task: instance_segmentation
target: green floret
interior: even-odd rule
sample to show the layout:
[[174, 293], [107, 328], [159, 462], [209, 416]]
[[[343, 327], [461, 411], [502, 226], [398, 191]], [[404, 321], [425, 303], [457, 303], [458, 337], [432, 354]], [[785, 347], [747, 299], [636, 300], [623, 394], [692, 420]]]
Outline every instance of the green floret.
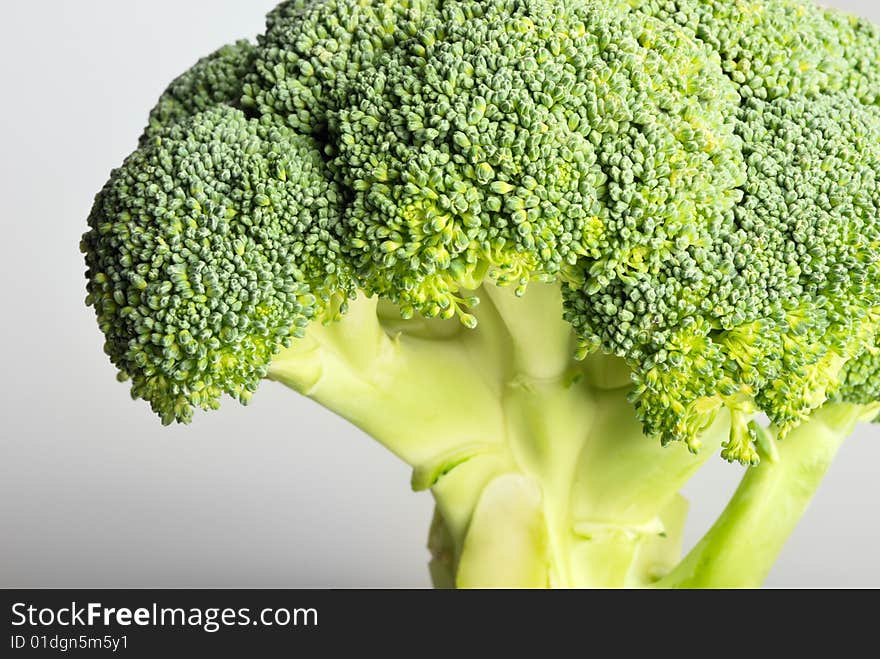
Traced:
[[[633, 2], [640, 12], [677, 25], [717, 53], [726, 81], [734, 87], [738, 100], [727, 112], [740, 143], [743, 177], [732, 185], [695, 240], [655, 247], [644, 228], [635, 233], [642, 243], [640, 268], [605, 270], [603, 279], [596, 279], [597, 263], [582, 258], [583, 283], [566, 291], [567, 316], [578, 331], [585, 349], [600, 348], [628, 360], [636, 385], [631, 395], [646, 432], [667, 442], [681, 439], [697, 450], [700, 435], [723, 405], [734, 417], [725, 458], [755, 462], [754, 437], [745, 423], [758, 409], [768, 415], [783, 436], [835, 391], [843, 364], [872, 343], [876, 328], [875, 307], [879, 304], [876, 215], [878, 211], [877, 160], [880, 155], [880, 125], [876, 111], [838, 89], [849, 74], [844, 52], [820, 10], [792, 2]], [[621, 249], [612, 243], [603, 249], [606, 260], [618, 255]]]
[[339, 245], [334, 234], [339, 215], [339, 192], [329, 180], [316, 146], [310, 139], [248, 119], [237, 109], [220, 106], [174, 125], [151, 138], [118, 169], [96, 199], [82, 244], [88, 260], [88, 303], [94, 306], [106, 338], [105, 350], [124, 376], [132, 378], [132, 396], [148, 400], [164, 422], [190, 420], [193, 407], [213, 409], [224, 392], [245, 403], [257, 386], [273, 356], [318, 313], [323, 299], [332, 297], [340, 287]]
[[841, 58], [844, 64], [844, 79], [839, 87], [849, 95], [867, 105], [880, 105], [880, 66], [876, 65], [880, 49], [880, 28], [867, 20], [838, 11], [822, 9], [822, 16], [834, 32], [840, 46]]
[[[763, 253], [748, 260], [743, 274], [755, 281], [764, 278], [770, 299], [780, 301], [784, 316], [766, 335], [777, 339], [755, 367], [767, 383], [758, 390], [756, 400], [778, 426], [787, 429], [800, 422], [836, 388], [841, 366], [872, 343], [877, 329], [876, 309], [880, 304], [880, 235], [876, 219], [880, 206], [880, 112], [861, 106], [846, 93], [826, 93], [821, 104], [810, 99], [788, 99], [744, 108], [744, 132], [748, 130], [754, 174], [750, 176], [747, 195], [737, 214], [740, 227], [749, 227]], [[762, 316], [772, 318], [774, 305], [765, 305]]]
[[663, 259], [666, 246], [705, 242], [718, 213], [735, 202], [730, 192], [741, 180], [738, 145], [727, 117], [737, 98], [703, 47], [660, 22], [581, 3], [566, 8], [547, 1], [514, 1], [448, 3], [414, 38], [389, 51], [374, 71], [362, 73], [346, 108], [332, 116], [331, 131], [338, 140], [336, 167], [354, 195], [344, 218], [358, 268], [365, 274], [368, 289], [398, 302], [406, 313], [450, 317], [463, 306], [458, 289], [476, 288], [486, 275], [500, 284], [515, 284], [521, 292], [532, 279], [553, 280], [584, 257], [592, 259], [595, 281], [603, 282], [624, 272], [648, 268], [652, 259]]
[[255, 64], [255, 73], [247, 78], [244, 96], [245, 105], [265, 115], [272, 115], [299, 131], [317, 135], [326, 129], [327, 113], [344, 102], [351, 85], [361, 72], [370, 70], [374, 62], [384, 50], [416, 33], [424, 15], [431, 10], [434, 0], [288, 0], [277, 7], [268, 17], [266, 34], [259, 38], [259, 52]]
[[[821, 90], [838, 88], [847, 74], [842, 70], [850, 65], [840, 59], [843, 52], [836, 29], [828, 23], [822, 11], [812, 3], [795, 0], [621, 0], [641, 13], [678, 25], [720, 55], [722, 70], [739, 88], [743, 98], [755, 97], [766, 100], [800, 94], [807, 95]], [[844, 66], [828, 66], [830, 59]]]
[[[873, 346], [866, 349], [860, 354], [846, 363], [843, 372], [842, 381], [835, 394], [836, 399], [856, 404], [867, 405], [880, 401], [880, 350]], [[879, 417], [874, 421], [880, 421]]]
[[251, 70], [256, 52], [254, 45], [244, 39], [233, 44], [224, 46], [213, 53], [199, 60], [196, 64], [173, 81], [162, 95], [150, 115], [148, 125], [141, 139], [142, 144], [166, 128], [199, 113], [219, 105], [239, 107], [245, 76]]

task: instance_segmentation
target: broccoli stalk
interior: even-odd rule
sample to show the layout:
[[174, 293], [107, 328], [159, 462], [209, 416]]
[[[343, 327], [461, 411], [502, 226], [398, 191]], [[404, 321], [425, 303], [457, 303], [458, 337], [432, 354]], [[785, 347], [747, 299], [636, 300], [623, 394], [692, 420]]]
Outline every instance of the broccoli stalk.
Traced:
[[730, 416], [723, 412], [700, 438], [702, 446], [696, 456], [679, 442], [664, 447], [646, 438], [627, 398], [632, 389], [628, 367], [614, 356], [594, 355], [578, 363], [570, 359], [575, 336], [554, 310], [562, 304], [559, 286], [535, 284], [519, 299], [511, 291], [488, 284], [475, 291], [483, 301], [474, 311], [479, 327], [471, 331], [452, 319], [409, 324], [379, 310], [375, 299], [360, 298], [341, 322], [309, 326], [305, 339], [282, 351], [271, 363], [268, 377], [318, 401], [372, 436], [413, 467], [413, 490], [431, 490], [437, 504], [429, 541], [434, 582], [437, 586], [487, 587], [759, 586], [807, 505], [837, 449], [857, 420], [873, 417], [877, 407], [828, 403], [776, 446], [775, 437], [758, 443], [762, 464], [749, 469], [725, 512], [692, 552], [679, 564], [686, 503], [677, 492], [729, 435]]
[[747, 470], [726, 508], [712, 527], [682, 561], [655, 585], [663, 587], [756, 587], [761, 585], [787, 539], [802, 516], [844, 439], [849, 436], [857, 421], [871, 421], [878, 413], [878, 405], [855, 405], [847, 403], [828, 403], [813, 413], [810, 420], [800, 425], [778, 444], [767, 444], [768, 452], [764, 453], [760, 464]]

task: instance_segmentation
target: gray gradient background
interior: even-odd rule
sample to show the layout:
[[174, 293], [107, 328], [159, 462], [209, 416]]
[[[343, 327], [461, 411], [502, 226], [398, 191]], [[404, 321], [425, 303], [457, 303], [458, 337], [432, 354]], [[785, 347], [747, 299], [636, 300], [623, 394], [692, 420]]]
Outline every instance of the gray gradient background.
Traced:
[[[59, 0], [3, 3], [0, 46], [0, 77], [2, 81], [0, 171], [3, 204], [2, 279], [0, 410], [0, 586], [45, 587], [168, 587], [427, 586], [425, 539], [432, 508], [430, 495], [409, 493], [409, 470], [367, 437], [327, 411], [276, 384], [266, 383], [247, 409], [227, 400], [219, 413], [199, 415], [192, 426], [163, 428], [142, 402], [132, 402], [101, 350], [102, 342], [91, 311], [83, 308], [83, 265], [77, 247], [93, 197], [110, 172], [134, 146], [149, 109], [166, 84], [199, 57], [239, 37], [256, 35], [273, 0]], [[774, 586], [880, 586], [880, 428], [864, 426], [846, 444], [808, 514], [785, 549], [767, 584]], [[693, 505], [687, 541], [692, 543], [720, 511], [741, 471], [715, 458], [685, 490]], [[875, 0], [839, 0], [827, 3], [880, 20], [880, 4]]]

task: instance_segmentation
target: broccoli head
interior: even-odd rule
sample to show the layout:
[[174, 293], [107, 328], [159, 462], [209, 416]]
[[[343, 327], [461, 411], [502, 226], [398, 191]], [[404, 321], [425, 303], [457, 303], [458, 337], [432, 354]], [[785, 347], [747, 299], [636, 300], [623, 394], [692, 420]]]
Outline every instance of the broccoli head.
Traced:
[[[880, 30], [866, 21], [795, 0], [287, 0], [269, 14], [264, 35], [217, 50], [174, 81], [153, 110], [140, 144], [98, 193], [83, 240], [88, 292], [111, 360], [166, 423], [191, 421], [194, 408], [215, 409], [225, 393], [246, 404], [263, 378], [284, 383], [351, 420], [413, 466], [413, 488], [432, 490], [438, 506], [430, 535], [432, 577], [441, 586], [738, 586], [759, 584], [805, 508], [840, 443], [858, 421], [874, 419], [880, 405]], [[684, 559], [679, 558], [685, 506], [677, 492], [710, 453], [748, 465], [742, 483], [716, 524]]]

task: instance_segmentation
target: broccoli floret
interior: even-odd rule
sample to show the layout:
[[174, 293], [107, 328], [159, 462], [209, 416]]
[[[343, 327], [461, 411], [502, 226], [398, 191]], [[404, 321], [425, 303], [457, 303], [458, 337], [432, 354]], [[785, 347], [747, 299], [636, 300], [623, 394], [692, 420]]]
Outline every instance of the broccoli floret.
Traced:
[[[877, 417], [880, 395], [880, 30], [868, 22], [793, 0], [288, 0], [269, 15], [264, 36], [216, 51], [174, 82], [154, 110], [141, 144], [98, 194], [84, 239], [89, 293], [112, 361], [165, 422], [191, 420], [194, 408], [215, 409], [224, 393], [247, 403], [262, 378], [275, 380], [311, 397], [367, 431], [413, 467], [413, 488], [431, 490], [438, 505], [430, 536], [434, 582], [462, 586], [738, 586], [759, 584], [803, 511], [838, 447], [857, 421]], [[718, 521], [685, 559], [678, 560], [685, 507], [677, 492], [708, 456], [715, 452], [749, 466], [741, 486]]]
[[373, 63], [385, 50], [415, 34], [425, 13], [434, 8], [432, 0], [287, 0], [269, 14], [266, 33], [260, 37], [258, 53], [252, 72], [247, 78], [243, 101], [247, 107], [256, 108], [261, 114], [274, 116], [301, 132], [317, 134], [326, 129], [327, 114], [344, 102], [351, 85], [362, 72], [371, 70]]
[[[611, 270], [641, 260], [648, 241], [697, 242], [716, 214], [733, 203], [730, 191], [742, 179], [738, 145], [728, 118], [736, 94], [704, 50], [682, 33], [653, 20], [580, 3], [572, 9], [545, 2], [451, 3], [424, 24], [418, 36], [388, 53], [381, 66], [360, 76], [347, 106], [333, 116], [339, 156], [333, 161], [354, 195], [344, 214], [359, 270], [366, 273], [366, 288], [399, 303], [405, 314], [450, 317], [457, 312], [469, 322], [458, 291], [476, 288], [486, 276], [501, 285], [514, 284], [521, 293], [530, 280], [550, 280], [588, 260]], [[643, 218], [659, 228], [656, 235], [633, 230]]]
[[142, 144], [166, 128], [199, 113], [220, 105], [239, 107], [246, 73], [251, 70], [256, 50], [250, 42], [241, 40], [233, 44], [224, 46], [202, 59], [172, 82], [162, 95], [154, 108], [150, 113], [148, 125], [141, 139]]
[[880, 47], [880, 27], [864, 19], [835, 11], [823, 10], [822, 15], [831, 27], [839, 41], [844, 77], [840, 84], [841, 89], [845, 89], [848, 95], [859, 100], [866, 105], [880, 105], [880, 69], [877, 65], [877, 52]]
[[[734, 412], [763, 410], [784, 435], [834, 392], [842, 365], [870, 345], [877, 327], [873, 310], [878, 304], [876, 215], [880, 201], [875, 177], [880, 126], [875, 108], [865, 106], [846, 86], [853, 68], [826, 13], [798, 2], [735, 2], [682, 0], [631, 2], [642, 12], [680, 26], [719, 54], [723, 69], [741, 98], [733, 114], [746, 171], [741, 198], [713, 231], [704, 251], [682, 250], [659, 269], [618, 283], [593, 303], [617, 312], [596, 317], [600, 346], [632, 359], [634, 343], [646, 354], [634, 369], [637, 382], [633, 397], [648, 429], [661, 432], [679, 421], [679, 427], [666, 437], [693, 441], [716, 405], [726, 402]], [[748, 462], [755, 461], [754, 437], [733, 435], [725, 455]], [[695, 284], [674, 270], [685, 264]], [[622, 323], [627, 329], [622, 346], [609, 331], [619, 336]], [[658, 295], [669, 281], [682, 288]], [[685, 332], [681, 326], [683, 316], [692, 324]], [[667, 328], [676, 337], [671, 342], [663, 332]]]
[[224, 392], [246, 402], [266, 373], [271, 358], [306, 326], [325, 302], [344, 289], [345, 266], [339, 263], [340, 246], [335, 233], [339, 215], [340, 193], [328, 178], [316, 144], [309, 138], [246, 117], [237, 109], [221, 106], [176, 123], [151, 138], [115, 172], [96, 200], [83, 241], [88, 264], [88, 302], [94, 306], [107, 340], [105, 349], [124, 377], [132, 377], [132, 395], [148, 400], [165, 423], [190, 420], [193, 406], [213, 410]]

